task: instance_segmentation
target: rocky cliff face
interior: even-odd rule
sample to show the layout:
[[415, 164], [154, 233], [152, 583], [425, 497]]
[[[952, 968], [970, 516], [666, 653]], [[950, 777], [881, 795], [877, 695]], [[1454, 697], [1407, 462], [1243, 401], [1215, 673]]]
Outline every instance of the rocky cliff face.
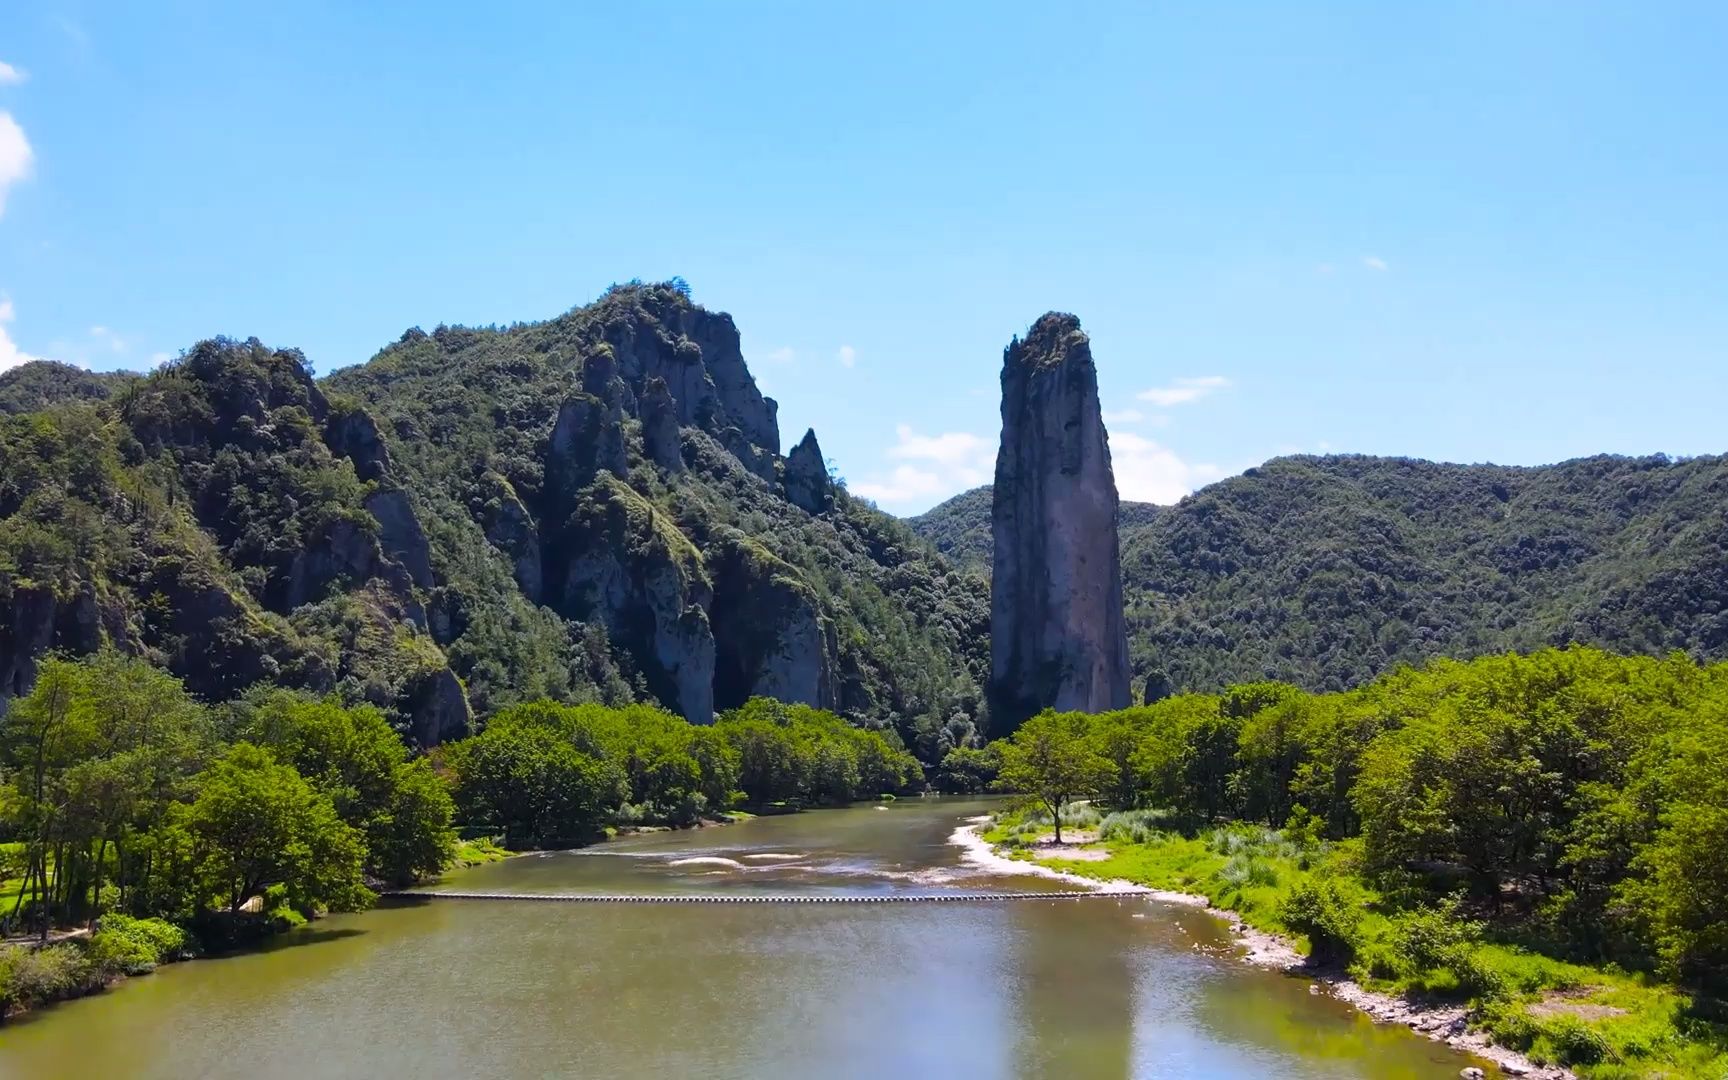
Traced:
[[784, 490], [789, 501], [809, 513], [819, 514], [831, 507], [833, 499], [832, 483], [814, 429], [808, 429], [805, 435], [787, 457], [784, 474]]
[[[323, 693], [338, 688], [392, 711], [406, 732], [426, 746], [467, 732], [470, 711], [460, 683], [430, 635], [425, 598], [436, 586], [431, 547], [409, 493], [397, 481], [384, 440], [366, 411], [329, 403], [297, 352], [268, 350], [257, 342], [203, 341], [164, 372], [138, 381], [115, 413], [50, 412], [52, 427], [98, 426], [24, 455], [0, 438], [0, 465], [36, 473], [0, 515], [70, 531], [77, 554], [69, 561], [20, 550], [19, 574], [0, 581], [0, 603], [9, 603], [11, 619], [0, 632], [0, 700], [28, 690], [36, 655], [50, 647], [77, 654], [109, 645], [163, 663], [201, 696], [219, 701], [262, 679]], [[75, 509], [68, 520], [49, 522], [56, 497]]]
[[1002, 434], [995, 475], [992, 511], [993, 561], [991, 624], [991, 714], [996, 733], [1004, 733], [1043, 707], [1093, 712], [1128, 707], [1130, 682], [1117, 529], [1118, 500], [1088, 340], [1074, 316], [1052, 313], [1037, 320], [1025, 340], [1015, 339], [1005, 351], [1002, 373]]
[[714, 539], [709, 559], [717, 584], [711, 613], [718, 645], [715, 678], [716, 707], [732, 709], [755, 695], [828, 709], [837, 708], [835, 632], [815, 593], [794, 568], [736, 530], [725, 530]]
[[655, 695], [693, 722], [705, 723], [713, 718], [715, 643], [708, 616], [713, 590], [695, 546], [647, 501], [614, 476], [603, 476], [579, 495], [565, 538], [567, 559], [561, 607], [582, 620], [604, 623], [613, 641], [631, 650]]
[[700, 722], [754, 694], [834, 708], [859, 721], [890, 726], [932, 761], [970, 737], [981, 701], [988, 602], [981, 580], [949, 569], [901, 524], [830, 482], [813, 432], [782, 458], [776, 405], [752, 381], [731, 317], [696, 306], [682, 283], [624, 285], [550, 320], [507, 327], [411, 329], [367, 363], [314, 381], [303, 357], [250, 342], [206, 342], [120, 396], [54, 369], [0, 375], [0, 700], [27, 687], [43, 649], [132, 648], [169, 667], [199, 696], [219, 702], [264, 681], [378, 703], [413, 740], [430, 744], [465, 729], [469, 717], [535, 698], [654, 702]]

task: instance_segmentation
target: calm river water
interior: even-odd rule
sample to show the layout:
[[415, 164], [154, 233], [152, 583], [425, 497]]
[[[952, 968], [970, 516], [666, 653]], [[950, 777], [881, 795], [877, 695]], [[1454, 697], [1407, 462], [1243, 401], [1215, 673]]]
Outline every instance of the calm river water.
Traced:
[[[37, 1078], [578, 1077], [980, 1078], [1269, 1077], [1452, 1078], [1470, 1059], [1402, 1030], [1375, 1026], [1345, 1005], [1307, 993], [1307, 982], [1239, 964], [1218, 921], [1198, 912], [1127, 899], [942, 905], [584, 905], [467, 901], [402, 904], [324, 920], [262, 952], [171, 966], [96, 997], [43, 1010], [0, 1029], [0, 1075]], [[528, 856], [452, 875], [442, 888], [496, 891], [682, 892], [716, 889], [811, 893], [1062, 888], [1044, 880], [986, 877], [965, 867], [946, 837], [983, 803], [933, 799], [755, 820], [719, 829], [640, 836], [584, 851]]]

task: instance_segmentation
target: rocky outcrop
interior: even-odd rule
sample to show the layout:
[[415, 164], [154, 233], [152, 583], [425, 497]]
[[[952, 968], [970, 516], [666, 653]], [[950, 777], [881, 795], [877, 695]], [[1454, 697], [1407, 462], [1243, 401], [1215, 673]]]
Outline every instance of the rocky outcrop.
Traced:
[[469, 732], [471, 709], [462, 685], [447, 665], [438, 665], [425, 671], [415, 683], [405, 689], [406, 708], [412, 727], [411, 736], [419, 746], [428, 747], [465, 737]]
[[294, 555], [281, 590], [271, 590], [284, 611], [292, 611], [300, 606], [320, 600], [334, 590], [350, 588], [375, 579], [392, 593], [406, 615], [423, 629], [425, 625], [424, 610], [413, 595], [411, 574], [399, 562], [385, 557], [377, 536], [371, 529], [348, 519], [339, 518], [329, 522], [320, 533], [308, 538], [306, 546]]
[[761, 394], [743, 358], [738, 330], [728, 314], [706, 311], [672, 289], [656, 287], [617, 293], [605, 307], [599, 330], [604, 350], [630, 395], [638, 401], [648, 394], [651, 380], [663, 381], [680, 426], [697, 427], [713, 435], [757, 475], [771, 482], [780, 447], [776, 401]]
[[482, 507], [482, 523], [488, 542], [511, 558], [514, 579], [531, 602], [540, 603], [543, 598], [543, 568], [541, 543], [536, 523], [508, 480], [496, 472], [487, 471], [480, 480], [487, 496]]
[[380, 435], [374, 418], [363, 409], [347, 408], [332, 408], [324, 421], [324, 441], [334, 454], [348, 458], [354, 466], [356, 474], [361, 481], [376, 481], [385, 478], [390, 470], [390, 458], [388, 450]]
[[562, 404], [551, 436], [547, 483], [554, 489], [569, 491], [585, 486], [602, 470], [607, 470], [620, 477], [627, 475], [627, 456], [618, 407], [588, 393], [578, 393]]
[[786, 460], [783, 482], [786, 499], [812, 515], [822, 513], [831, 507], [833, 498], [832, 483], [814, 430], [808, 428], [803, 438], [793, 449]]
[[838, 645], [832, 622], [823, 615], [819, 598], [794, 568], [740, 532], [728, 529], [715, 536], [710, 546], [709, 563], [715, 584], [712, 620], [716, 641], [715, 700], [717, 709], [733, 708], [756, 696], [832, 709], [837, 705], [836, 661]]
[[413, 584], [421, 588], [431, 588], [434, 584], [428, 541], [406, 493], [399, 488], [390, 487], [376, 490], [364, 498], [363, 507], [377, 519], [379, 527], [378, 538], [384, 553], [399, 564], [405, 571]]
[[663, 378], [655, 377], [648, 380], [639, 402], [645, 456], [666, 472], [676, 473], [684, 470], [676, 404]]
[[363, 499], [363, 506], [378, 522], [378, 538], [383, 551], [406, 571], [413, 585], [430, 589], [434, 584], [427, 538], [407, 495], [392, 479], [389, 450], [379, 433], [375, 419], [364, 409], [332, 407], [324, 420], [324, 442], [331, 452], [350, 461], [359, 480], [377, 485], [376, 489]]
[[58, 607], [53, 589], [43, 586], [12, 590], [9, 624], [0, 631], [0, 712], [11, 698], [24, 695], [35, 682], [36, 657], [54, 646]]
[[636, 656], [651, 691], [666, 705], [693, 722], [706, 723], [713, 718], [715, 643], [708, 617], [713, 592], [696, 549], [674, 524], [622, 481], [605, 475], [579, 494], [560, 543], [564, 559], [560, 610], [568, 617], [604, 623], [612, 641]]
[[1003, 734], [1040, 709], [1096, 711], [1124, 708], [1131, 702], [1117, 528], [1118, 499], [1088, 339], [1074, 316], [1052, 313], [1037, 320], [1024, 341], [1016, 338], [1005, 351], [1002, 373], [1002, 433], [993, 489], [992, 666], [990, 697], [994, 734]]
[[1171, 696], [1174, 692], [1174, 687], [1167, 673], [1161, 669], [1155, 669], [1148, 674], [1143, 687], [1142, 704], [1150, 706]]

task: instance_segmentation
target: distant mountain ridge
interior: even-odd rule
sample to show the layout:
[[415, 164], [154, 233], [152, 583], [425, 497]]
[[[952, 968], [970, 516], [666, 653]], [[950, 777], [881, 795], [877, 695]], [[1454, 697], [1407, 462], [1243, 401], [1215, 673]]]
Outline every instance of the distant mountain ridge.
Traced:
[[[1137, 682], [1162, 671], [1177, 689], [1214, 689], [1233, 682], [1277, 678], [1319, 691], [1356, 686], [1397, 665], [1444, 655], [1462, 657], [1578, 641], [1622, 652], [1659, 654], [1679, 648], [1703, 660], [1728, 658], [1728, 457], [1590, 457], [1548, 466], [1457, 465], [1355, 455], [1281, 458], [1212, 485], [1167, 508], [1124, 503], [1119, 527], [1132, 661]], [[989, 488], [959, 495], [907, 523], [948, 555], [976, 568], [989, 565]]]

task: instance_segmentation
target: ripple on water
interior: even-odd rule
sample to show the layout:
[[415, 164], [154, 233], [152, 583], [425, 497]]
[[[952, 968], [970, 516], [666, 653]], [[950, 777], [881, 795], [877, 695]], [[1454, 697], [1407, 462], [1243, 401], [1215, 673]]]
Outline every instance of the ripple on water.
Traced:
[[750, 869], [743, 864], [733, 859], [717, 856], [694, 856], [669, 860], [667, 866], [687, 866], [702, 865], [723, 866], [729, 869], [742, 870]]

